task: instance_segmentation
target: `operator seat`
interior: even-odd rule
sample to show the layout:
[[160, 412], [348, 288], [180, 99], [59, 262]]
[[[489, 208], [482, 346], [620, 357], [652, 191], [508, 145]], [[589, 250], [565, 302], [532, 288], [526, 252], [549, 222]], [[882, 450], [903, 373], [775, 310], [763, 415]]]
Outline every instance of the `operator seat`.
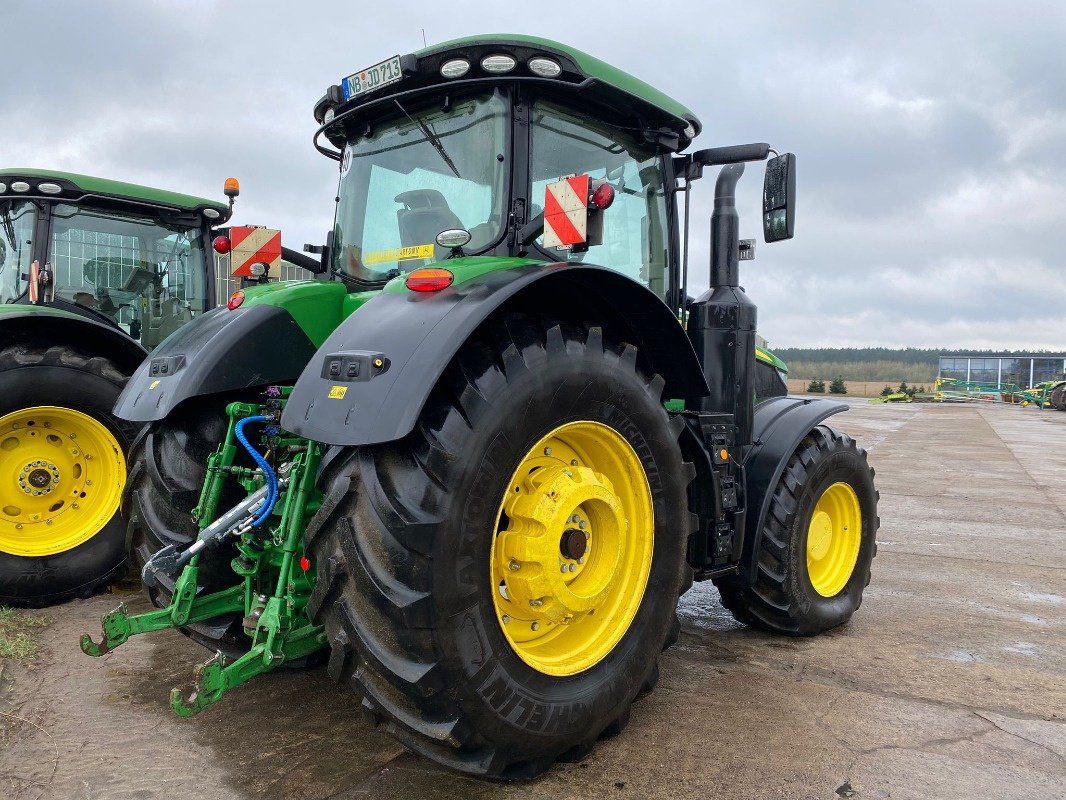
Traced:
[[452, 211], [442, 193], [434, 189], [418, 189], [399, 193], [394, 200], [404, 206], [396, 211], [402, 248], [436, 243], [436, 235], [445, 230], [465, 227], [462, 222]]

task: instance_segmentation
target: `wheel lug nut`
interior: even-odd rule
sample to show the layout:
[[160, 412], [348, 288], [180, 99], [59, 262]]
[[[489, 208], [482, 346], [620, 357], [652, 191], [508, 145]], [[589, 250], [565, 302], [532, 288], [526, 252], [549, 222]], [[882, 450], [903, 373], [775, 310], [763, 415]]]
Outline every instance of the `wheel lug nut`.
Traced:
[[521, 567], [520, 563], [513, 559], [511, 559], [509, 563], [509, 569], [512, 571], [520, 571]]
[[530, 606], [535, 608], [539, 607], [543, 605], [543, 600], [537, 599], [533, 599], [528, 602]]
[[510, 620], [510, 618], [508, 615], [504, 615], [503, 614], [502, 619], [503, 624], [509, 624]]
[[578, 559], [578, 563], [583, 565], [585, 563], [585, 559], [582, 555], [582, 557]]
[[531, 630], [534, 631], [538, 631], [540, 626], [538, 622], [533, 622], [531, 625]]
[[579, 528], [583, 530], [586, 529], [587, 525], [586, 521], [582, 520], [580, 520], [578, 524]]
[[544, 451], [544, 455], [549, 456], [550, 456], [552, 452], [552, 448], [550, 447], [545, 447], [543, 453]]
[[570, 564], [568, 570], [571, 573], [575, 572], [578, 565], [574, 564]]
[[565, 573], [569, 571], [567, 565], [565, 564], [561, 564], [560, 567], [561, 568], [561, 572]]
[[572, 467], [573, 466], [577, 466], [579, 464], [578, 463], [577, 459], [572, 459], [570, 463]]

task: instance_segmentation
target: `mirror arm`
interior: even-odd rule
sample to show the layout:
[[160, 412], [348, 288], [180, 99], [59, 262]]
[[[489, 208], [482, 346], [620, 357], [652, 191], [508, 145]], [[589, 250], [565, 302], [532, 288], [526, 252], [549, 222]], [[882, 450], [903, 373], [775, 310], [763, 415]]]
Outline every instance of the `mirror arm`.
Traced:
[[[321, 263], [316, 259], [311, 258], [301, 253], [286, 247], [282, 246], [281, 251], [282, 258], [290, 263], [307, 270], [315, 274], [320, 274], [322, 270]], [[305, 245], [305, 250], [307, 250], [308, 245]]]
[[519, 229], [517, 236], [517, 243], [519, 247], [518, 256], [525, 256], [530, 245], [543, 233], [544, 227], [544, 215], [542, 211], [534, 217], [527, 223]]
[[691, 155], [694, 161], [704, 166], [714, 166], [766, 160], [771, 149], [769, 143], [753, 143], [747, 144], [710, 148], [697, 151]]

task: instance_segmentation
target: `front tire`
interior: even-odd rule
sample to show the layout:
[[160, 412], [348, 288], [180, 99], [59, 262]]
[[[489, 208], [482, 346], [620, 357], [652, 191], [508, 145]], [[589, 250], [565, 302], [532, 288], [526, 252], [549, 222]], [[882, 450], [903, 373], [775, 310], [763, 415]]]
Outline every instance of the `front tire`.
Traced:
[[[325, 505], [307, 528], [306, 547], [319, 577], [308, 607], [314, 621], [325, 625], [331, 643], [330, 674], [364, 694], [364, 706], [410, 749], [465, 773], [507, 779], [533, 777], [557, 760], [579, 758], [601, 737], [623, 729], [632, 702], [657, 682], [657, 655], [676, 635], [676, 597], [692, 580], [683, 553], [695, 521], [687, 509], [686, 486], [694, 474], [677, 445], [681, 427], [661, 406], [662, 380], [641, 375], [634, 346], [603, 341], [600, 329], [567, 325], [548, 326], [525, 317], [510, 317], [492, 336], [466, 343], [427, 402], [413, 433], [400, 442], [331, 452], [324, 479]], [[621, 577], [616, 594], [595, 594], [608, 557], [619, 559]], [[516, 489], [536, 495], [520, 514], [504, 501]], [[563, 574], [573, 594], [603, 599], [590, 613], [558, 583]], [[580, 553], [572, 531], [591, 530], [588, 551]], [[616, 501], [623, 509], [621, 517], [606, 508]], [[522, 530], [528, 542], [510, 541]], [[598, 623], [596, 610], [614, 622]], [[530, 528], [545, 525], [539, 539]]]
[[866, 452], [849, 436], [827, 426], [817, 426], [802, 441], [790, 459], [774, 491], [756, 554], [756, 578], [751, 586], [736, 577], [715, 580], [724, 606], [742, 623], [768, 631], [790, 635], [812, 635], [846, 623], [861, 604], [863, 591], [870, 581], [872, 561], [876, 553], [877, 509], [878, 496]]
[[111, 410], [127, 379], [107, 358], [86, 356], [66, 346], [39, 348], [19, 344], [0, 350], [0, 519], [0, 604], [42, 607], [76, 597], [86, 597], [121, 578], [127, 571], [125, 527], [118, 511], [122, 485], [126, 477], [126, 453], [137, 428], [113, 416]]

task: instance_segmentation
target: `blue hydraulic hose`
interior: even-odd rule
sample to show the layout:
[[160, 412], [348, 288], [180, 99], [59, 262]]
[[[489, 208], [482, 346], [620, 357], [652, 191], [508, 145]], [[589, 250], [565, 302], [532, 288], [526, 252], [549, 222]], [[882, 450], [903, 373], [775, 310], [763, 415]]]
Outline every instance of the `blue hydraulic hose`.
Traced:
[[245, 425], [255, 422], [268, 422], [269, 418], [265, 416], [250, 416], [242, 419], [235, 424], [235, 436], [240, 443], [247, 451], [263, 472], [267, 480], [268, 492], [265, 504], [262, 510], [252, 523], [253, 526], [258, 526], [267, 520], [272, 512], [277, 500], [278, 486], [276, 475], [264, 457], [250, 444], [243, 431]]

